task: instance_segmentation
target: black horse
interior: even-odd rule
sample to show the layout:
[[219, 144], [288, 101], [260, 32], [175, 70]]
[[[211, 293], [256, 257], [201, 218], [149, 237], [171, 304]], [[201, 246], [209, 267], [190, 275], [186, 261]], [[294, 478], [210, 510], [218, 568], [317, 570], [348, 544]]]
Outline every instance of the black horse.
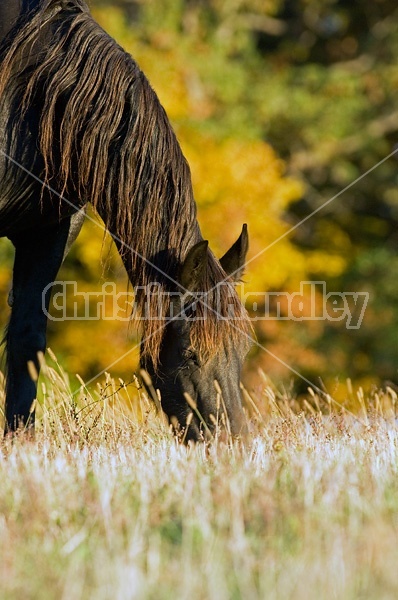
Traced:
[[[241, 274], [248, 245], [246, 225], [237, 241], [219, 262], [210, 251], [199, 230], [189, 168], [165, 113], [149, 83], [133, 59], [108, 36], [92, 18], [83, 0], [3, 0], [0, 11], [2, 41], [0, 50], [0, 235], [9, 237], [16, 249], [10, 306], [12, 310], [7, 332], [6, 433], [35, 425], [32, 404], [36, 396], [36, 384], [31, 377], [32, 363], [39, 373], [39, 357], [46, 347], [46, 312], [43, 308], [43, 291], [55, 279], [63, 259], [84, 221], [84, 207], [89, 201], [98, 212], [115, 241], [132, 285], [138, 290], [136, 301], [142, 318], [141, 367], [149, 373], [154, 388], [159, 390], [163, 410], [185, 427], [193, 405], [194, 415], [185, 439], [200, 439], [204, 429], [214, 429], [215, 418], [223, 413], [233, 435], [239, 435], [245, 429], [239, 386], [241, 364], [248, 347], [249, 323], [232, 283]], [[152, 302], [148, 305], [145, 290], [152, 290]], [[49, 293], [44, 296], [44, 309], [49, 305]]]

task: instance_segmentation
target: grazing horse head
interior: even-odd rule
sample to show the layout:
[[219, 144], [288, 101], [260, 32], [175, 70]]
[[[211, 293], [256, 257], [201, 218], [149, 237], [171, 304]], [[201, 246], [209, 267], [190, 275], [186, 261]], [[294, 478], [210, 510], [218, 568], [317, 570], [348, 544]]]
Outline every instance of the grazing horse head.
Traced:
[[[190, 170], [163, 107], [139, 66], [93, 19], [84, 0], [9, 0], [15, 14], [21, 13], [0, 46], [0, 236], [9, 236], [16, 248], [13, 280], [12, 311], [6, 337], [7, 353], [6, 432], [33, 425], [36, 382], [30, 377], [29, 364], [40, 370], [39, 354], [45, 351], [49, 294], [42, 295], [56, 277], [64, 256], [81, 224], [82, 207], [91, 202], [115, 241], [131, 283], [136, 291], [136, 309], [142, 326], [141, 365], [151, 377], [154, 388], [159, 390], [163, 409], [172, 420], [174, 416], [185, 430], [186, 439], [201, 439], [202, 431], [210, 432], [218, 418], [235, 436], [245, 430], [239, 385], [240, 366], [248, 345], [249, 321], [233, 286], [234, 275], [240, 276], [248, 245], [246, 226], [239, 239], [219, 262], [211, 253], [202, 237], [197, 219]], [[156, 288], [148, 307], [146, 290]], [[195, 414], [189, 427], [191, 409]]]
[[[225, 325], [225, 316], [216, 312], [220, 305], [210, 306], [210, 293], [205, 293], [203, 284], [208, 263], [208, 241], [200, 241], [190, 249], [178, 273], [178, 284], [182, 291], [174, 294], [170, 304], [171, 314], [165, 327], [160, 346], [158, 367], [154, 368], [153, 362], [143, 359], [141, 365], [150, 376], [152, 385], [159, 391], [162, 408], [169, 418], [182, 429], [186, 440], [198, 440], [202, 437], [206, 437], [220, 425], [226, 426], [228, 432], [234, 436], [246, 433], [246, 428], [241, 402], [240, 378], [242, 363], [248, 348], [248, 335], [246, 330], [241, 328], [240, 316], [244, 318], [244, 314], [235, 313], [230, 317], [238, 335], [229, 341], [226, 337], [214, 352], [207, 353], [205, 348], [198, 348], [193, 333], [193, 325], [206, 330], [206, 318], [209, 312], [219, 320], [218, 326], [222, 330]], [[240, 237], [220, 261], [227, 277], [238, 281], [243, 270], [248, 244], [247, 228], [245, 224]], [[220, 285], [235, 294], [230, 281], [224, 280]], [[200, 303], [202, 310], [197, 310]]]

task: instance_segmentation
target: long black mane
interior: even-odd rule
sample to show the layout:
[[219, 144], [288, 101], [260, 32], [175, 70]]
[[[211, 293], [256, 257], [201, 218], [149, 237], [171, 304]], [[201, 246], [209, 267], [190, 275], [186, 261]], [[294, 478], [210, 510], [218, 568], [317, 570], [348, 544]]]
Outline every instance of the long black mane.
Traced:
[[[41, 0], [34, 11], [21, 17], [2, 45], [0, 52], [0, 96], [14, 109], [9, 128], [13, 135], [19, 135], [26, 127], [32, 107], [39, 111], [37, 143], [41, 173], [43, 203], [49, 186], [78, 206], [90, 202], [99, 213], [115, 240], [133, 286], [143, 288], [157, 282], [163, 314], [168, 314], [169, 298], [162, 291], [175, 291], [178, 271], [190, 247], [202, 239], [197, 220], [189, 167], [163, 108], [148, 81], [136, 63], [92, 18], [83, 0]], [[247, 329], [248, 325], [232, 283], [215, 290], [216, 284], [225, 280], [226, 276], [219, 263], [209, 250], [208, 264], [201, 290], [208, 293], [206, 304], [216, 309], [218, 313], [207, 311], [205, 320], [197, 320], [191, 327], [191, 342], [202, 356], [215, 352], [220, 343], [235, 343], [241, 334], [230, 320], [218, 318], [236, 314], [240, 319], [239, 329]], [[142, 321], [144, 334], [142, 350], [156, 366], [162, 334], [160, 323], [151, 317]], [[145, 294], [137, 297], [140, 312], [160, 310], [157, 302], [144, 306]], [[17, 168], [10, 164], [10, 172], [15, 175]]]

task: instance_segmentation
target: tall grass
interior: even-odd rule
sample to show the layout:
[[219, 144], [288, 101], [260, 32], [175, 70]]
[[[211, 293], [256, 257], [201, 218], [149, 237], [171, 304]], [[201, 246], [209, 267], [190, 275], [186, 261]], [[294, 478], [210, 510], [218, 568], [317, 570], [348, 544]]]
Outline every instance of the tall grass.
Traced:
[[398, 440], [395, 411], [396, 396], [391, 389], [359, 400], [356, 416], [312, 394], [300, 402], [276, 391], [267, 381], [256, 398], [245, 395], [252, 436], [247, 444], [216, 439], [210, 444], [186, 448], [176, 441], [136, 383], [127, 386], [108, 377], [94, 390], [73, 394], [67, 377], [57, 365], [45, 368], [38, 409], [38, 427], [35, 441], [4, 442], [0, 456], [0, 599], [36, 599], [202, 599], [395, 599], [398, 595]]

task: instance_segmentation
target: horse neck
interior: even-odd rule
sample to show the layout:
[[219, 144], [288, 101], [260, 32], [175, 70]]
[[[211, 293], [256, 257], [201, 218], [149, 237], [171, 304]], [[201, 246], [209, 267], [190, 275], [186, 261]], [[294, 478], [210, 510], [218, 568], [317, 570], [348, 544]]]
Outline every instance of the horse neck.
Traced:
[[[167, 229], [145, 228], [137, 227], [127, 238], [124, 232], [108, 227], [114, 239], [131, 284], [134, 288], [138, 287], [159, 286], [164, 291], [176, 291], [180, 289], [176, 281], [180, 266], [190, 246], [202, 239], [198, 223], [195, 219], [178, 240], [173, 239], [176, 234], [174, 228]], [[184, 231], [184, 224], [181, 222], [181, 231]]]
[[0, 40], [1, 42], [11, 29], [18, 17], [23, 14], [33, 9], [38, 5], [40, 0], [1, 0], [0, 5]]

